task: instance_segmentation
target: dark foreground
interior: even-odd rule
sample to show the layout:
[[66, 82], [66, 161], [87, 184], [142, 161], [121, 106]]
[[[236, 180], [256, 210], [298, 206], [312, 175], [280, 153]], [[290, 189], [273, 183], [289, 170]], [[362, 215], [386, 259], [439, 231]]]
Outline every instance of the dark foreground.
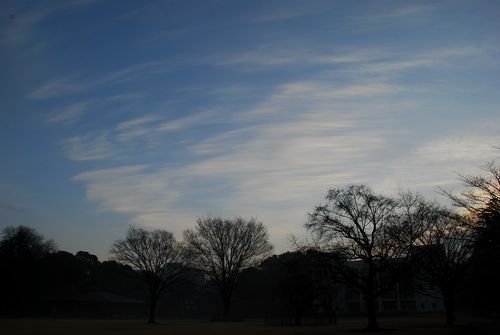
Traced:
[[[85, 335], [118, 334], [122, 335], [135, 334], [144, 334], [215, 335], [226, 335], [233, 334], [242, 335], [251, 334], [263, 335], [272, 334], [283, 335], [292, 334], [296, 335], [307, 334], [370, 334], [363, 329], [367, 321], [358, 319], [340, 320], [336, 326], [281, 327], [265, 325], [263, 320], [243, 322], [226, 323], [186, 320], [167, 320], [161, 321], [154, 325], [148, 325], [142, 320], [109, 320], [75, 319], [0, 319], [0, 334], [10, 335], [47, 334], [55, 335], [60, 334]], [[455, 326], [449, 327], [444, 326], [441, 319], [435, 318], [416, 318], [412, 319], [384, 319], [380, 320], [381, 331], [376, 334], [404, 335], [420, 334], [500, 334], [498, 320], [485, 320], [477, 319], [459, 323]]]

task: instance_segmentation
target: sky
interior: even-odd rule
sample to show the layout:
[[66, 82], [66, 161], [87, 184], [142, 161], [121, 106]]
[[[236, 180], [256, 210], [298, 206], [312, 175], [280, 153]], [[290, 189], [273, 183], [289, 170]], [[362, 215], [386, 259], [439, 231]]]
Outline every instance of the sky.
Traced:
[[355, 183], [366, 183], [378, 193], [392, 195], [403, 189], [422, 193], [427, 198], [444, 202], [437, 189], [462, 190], [456, 174], [482, 174], [481, 165], [500, 156], [500, 82], [500, 1], [269, 1], [103, 1], [81, 0], [55, 1], [4, 1], [0, 2], [0, 226], [29, 225], [46, 237], [54, 239], [60, 249], [70, 251], [87, 250], [106, 260], [113, 241], [123, 237], [130, 226], [171, 231], [180, 240], [185, 229], [194, 227], [198, 216], [255, 217], [264, 223], [277, 253], [290, 249], [290, 235], [303, 236], [306, 217], [323, 200], [329, 188]]

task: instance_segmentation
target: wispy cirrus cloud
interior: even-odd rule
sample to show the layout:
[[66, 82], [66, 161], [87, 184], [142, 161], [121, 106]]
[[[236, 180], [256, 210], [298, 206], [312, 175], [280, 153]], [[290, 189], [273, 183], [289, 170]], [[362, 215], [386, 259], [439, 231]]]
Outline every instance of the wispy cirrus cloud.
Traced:
[[54, 111], [49, 114], [48, 119], [49, 122], [72, 122], [78, 119], [88, 108], [93, 102], [93, 100], [86, 100], [88, 101], [83, 101], [72, 104], [59, 109]]
[[[132, 223], [152, 227], [167, 227], [179, 233], [195, 222], [196, 217], [210, 212], [228, 216], [238, 215], [257, 216], [268, 224], [271, 232], [281, 249], [285, 248], [291, 225], [300, 228], [303, 216], [310, 205], [308, 200], [323, 192], [327, 184], [346, 180], [365, 181], [371, 168], [363, 163], [378, 153], [387, 141], [386, 130], [357, 130], [348, 122], [317, 120], [312, 116], [300, 120], [235, 131], [210, 137], [190, 149], [195, 155], [203, 155], [191, 163], [180, 165], [156, 164], [155, 168], [130, 166], [120, 168], [85, 172], [75, 178], [87, 185], [87, 197], [101, 205], [102, 209], [130, 215]], [[295, 208], [279, 214], [278, 220], [275, 213], [282, 207]], [[336, 114], [335, 119], [341, 119], [343, 114]]]
[[125, 121], [119, 123], [116, 127], [117, 130], [125, 130], [153, 122], [158, 120], [158, 117], [153, 115], [147, 115], [141, 117], [132, 119]]
[[161, 121], [161, 118], [155, 115], [146, 115], [146, 116], [135, 118], [119, 123], [115, 128], [114, 135], [119, 141], [124, 142], [128, 142], [140, 137], [148, 135], [154, 135], [158, 120]]
[[[85, 184], [87, 198], [99, 204], [101, 209], [130, 216], [131, 223], [152, 227], [166, 227], [178, 233], [195, 222], [196, 217], [210, 212], [226, 216], [257, 216], [267, 224], [276, 244], [286, 250], [288, 233], [301, 228], [306, 213], [319, 202], [329, 186], [347, 183], [369, 183], [381, 192], [392, 193], [401, 185], [428, 192], [437, 186], [451, 183], [454, 176], [445, 160], [435, 159], [457, 141], [451, 134], [427, 132], [428, 124], [417, 128], [414, 115], [425, 112], [426, 108], [413, 93], [416, 87], [404, 77], [409, 71], [440, 68], [445, 64], [450, 67], [461, 65], [461, 60], [484, 52], [473, 48], [444, 48], [411, 54], [381, 51], [372, 55], [367, 50], [333, 55], [318, 53], [309, 62], [326, 66], [319, 71], [309, 71], [306, 76], [294, 77], [269, 85], [267, 91], [250, 105], [218, 106], [183, 116], [154, 113], [121, 121], [106, 131], [73, 138], [67, 151], [69, 158], [77, 160], [112, 159], [127, 151], [128, 145], [143, 153], [150, 152], [149, 142], [168, 143], [163, 139], [170, 135], [182, 159], [170, 161], [169, 150], [162, 151], [163, 145], [156, 146], [153, 160], [139, 159], [132, 166], [128, 160], [118, 161], [119, 167], [85, 172], [74, 178]], [[278, 68], [292, 65], [310, 57], [303, 55], [275, 59], [276, 55], [259, 51], [258, 57], [254, 54], [204, 63], [213, 66], [237, 67], [242, 65]], [[469, 136], [474, 145], [497, 138], [493, 133], [484, 138], [476, 136], [483, 126], [472, 127]], [[476, 160], [467, 154], [468, 146], [464, 146], [460, 158], [465, 166]], [[438, 178], [439, 172], [428, 172], [429, 165], [448, 174], [448, 179]], [[214, 94], [234, 94], [230, 91], [211, 89]], [[429, 79], [425, 88], [431, 92], [433, 82]], [[481, 156], [490, 152], [481, 149]]]
[[[461, 167], [462, 171], [472, 164], [479, 163], [494, 151], [486, 142], [499, 142], [500, 138], [492, 133], [479, 136], [473, 131], [469, 137], [458, 139], [446, 134], [432, 141], [424, 141], [409, 148], [404, 146], [394, 147], [387, 153], [388, 145], [412, 134], [378, 121], [379, 113], [369, 119], [361, 114], [347, 116], [341, 108], [327, 115], [308, 114], [299, 119], [215, 135], [199, 143], [192, 151], [203, 156], [188, 164], [178, 165], [163, 164], [131, 166], [85, 172], [75, 178], [86, 185], [88, 198], [100, 204], [101, 209], [130, 215], [130, 222], [152, 228], [163, 227], [174, 231], [180, 236], [182, 230], [193, 225], [197, 217], [208, 214], [257, 216], [267, 224], [272, 235], [272, 242], [278, 244], [278, 251], [288, 248], [287, 240], [289, 233], [300, 231], [305, 215], [322, 197], [329, 186], [347, 183], [369, 183], [380, 192], [395, 193], [401, 185], [432, 195], [437, 186], [457, 185], [453, 169]], [[477, 155], [469, 156], [471, 145], [475, 149], [482, 148]]]
[[242, 136], [249, 136], [253, 134], [259, 128], [255, 127], [245, 127], [220, 133], [219, 133], [209, 138], [189, 146], [190, 151], [196, 154], [205, 155], [216, 154], [220, 154], [224, 152], [238, 150], [242, 150], [244, 143], [242, 140]]
[[328, 7], [328, 2], [303, 2], [289, 1], [284, 4], [280, 4], [279, 6], [272, 6], [266, 7], [265, 12], [260, 13], [256, 16], [255, 21], [260, 22], [269, 22], [286, 20], [300, 18], [306, 16], [317, 14], [325, 11]]
[[116, 101], [120, 102], [133, 100], [145, 98], [146, 94], [142, 92], [123, 92], [125, 93], [116, 94], [109, 97], [108, 98], [109, 101]]
[[61, 77], [48, 80], [41, 86], [28, 95], [29, 98], [34, 99], [48, 99], [62, 95], [76, 92], [84, 90], [88, 85], [80, 81], [74, 77]]
[[[218, 109], [198, 112], [188, 116], [168, 120], [166, 115], [154, 114], [146, 115], [129, 119], [118, 123], [115, 127], [98, 131], [93, 131], [69, 138], [63, 139], [63, 148], [68, 159], [76, 161], [105, 160], [117, 160], [135, 155], [138, 152], [150, 152], [153, 148], [160, 150], [165, 137], [173, 133], [182, 133], [182, 131], [208, 124], [213, 124], [219, 122], [228, 122], [227, 113]], [[74, 111], [79, 111], [76, 107]]]
[[496, 135], [492, 127], [484, 127], [483, 133], [474, 133], [466, 135], [461, 135], [454, 133], [450, 134], [446, 137], [440, 138], [424, 145], [417, 151], [417, 155], [437, 164], [446, 164], [454, 167], [452, 168], [457, 170], [457, 164], [466, 161], [475, 161], [479, 163], [484, 163], [484, 157], [494, 156], [492, 153], [500, 142], [500, 136]]
[[[53, 78], [47, 81], [28, 95], [30, 99], [41, 100], [55, 98], [71, 94], [80, 93], [111, 87], [166, 74], [179, 64], [193, 63], [217, 67], [228, 67], [237, 71], [252, 71], [274, 69], [286, 69], [293, 65], [303, 67], [320, 65], [325, 66], [321, 71], [334, 71], [338, 73], [347, 72], [352, 76], [375, 75], [392, 75], [410, 70], [443, 66], [449, 62], [475, 57], [482, 59], [481, 55], [491, 53], [491, 48], [487, 50], [477, 46], [455, 47], [443, 48], [409, 55], [382, 49], [366, 49], [331, 52], [305, 49], [301, 50], [268, 46], [261, 46], [255, 50], [215, 54], [207, 56], [172, 59], [162, 59], [138, 63], [92, 78], [84, 77], [77, 74]], [[140, 92], [131, 92], [110, 96], [109, 101], [123, 101], [142, 98], [144, 94]], [[486, 61], [491, 61], [491, 57], [485, 57]], [[212, 88], [209, 92], [218, 91]]]
[[400, 75], [409, 71], [430, 69], [437, 68], [441, 69], [456, 66], [455, 62], [466, 61], [472, 57], [476, 59], [482, 59], [489, 51], [477, 46], [473, 47], [469, 46], [450, 47], [429, 50], [412, 55], [406, 55], [396, 54], [391, 57], [371, 62], [367, 62], [355, 69], [346, 70], [354, 73], [376, 75]]
[[177, 227], [177, 232], [181, 232], [178, 225], [179, 222], [171, 220], [175, 202], [179, 199], [179, 194], [181, 190], [176, 182], [176, 174], [168, 170], [158, 171], [153, 169], [148, 165], [133, 165], [107, 169], [102, 169], [81, 173], [73, 178], [87, 184], [87, 198], [101, 204], [102, 210], [109, 210], [119, 213], [132, 215], [135, 223], [150, 227], [158, 227], [170, 223], [165, 217], [170, 217], [171, 229]]
[[[282, 249], [286, 248], [290, 225], [300, 228], [304, 214], [311, 205], [308, 200], [323, 192], [327, 184], [348, 180], [353, 181], [366, 181], [371, 171], [380, 167], [365, 162], [375, 158], [391, 138], [392, 129], [381, 128], [377, 118], [380, 114], [376, 113], [368, 117], [355, 106], [348, 106], [347, 102], [331, 105], [354, 93], [347, 89], [337, 94], [316, 94], [313, 89], [303, 91], [301, 97], [303, 104], [297, 105], [297, 94], [285, 85], [280, 85], [257, 107], [261, 113], [256, 115], [253, 108], [241, 112], [243, 116], [233, 120], [232, 130], [207, 135], [202, 141], [184, 143], [189, 160], [182, 165], [172, 165], [159, 161], [152, 167], [126, 166], [122, 168], [87, 172], [75, 177], [86, 184], [88, 198], [99, 203], [106, 210], [130, 215], [132, 223], [153, 227], [168, 226], [169, 222], [176, 222], [172, 229], [179, 233], [194, 222], [196, 217], [210, 212], [223, 215], [257, 216], [269, 224], [271, 232]], [[178, 129], [188, 129], [214, 121], [214, 116], [226, 113], [216, 110], [160, 124], [157, 130], [169, 132]], [[146, 116], [121, 123], [115, 129], [122, 131], [132, 130], [137, 127], [147, 127], [151, 130], [158, 121]], [[276, 106], [288, 111], [287, 118], [273, 118]], [[324, 92], [332, 83], [320, 81], [313, 84], [314, 88]], [[280, 214], [279, 221], [275, 215], [277, 208], [291, 207], [295, 209]], [[373, 96], [373, 90], [358, 90], [355, 94], [367, 97]], [[378, 96], [389, 94], [387, 90], [378, 92]], [[173, 192], [176, 196], [164, 196], [169, 192]]]
[[[232, 130], [214, 133], [195, 143], [186, 144], [186, 152], [194, 155], [184, 164], [171, 164], [161, 160], [152, 165], [129, 166], [85, 172], [75, 178], [86, 185], [87, 197], [101, 205], [101, 209], [129, 215], [131, 223], [151, 227], [168, 228], [180, 236], [181, 231], [195, 223], [196, 217], [208, 214], [256, 216], [266, 223], [278, 250], [287, 250], [289, 233], [300, 231], [307, 212], [320, 201], [329, 186], [347, 183], [369, 183], [381, 192], [394, 193], [399, 186], [430, 192], [438, 185], [450, 185], [455, 175], [449, 171], [451, 164], [445, 160], [436, 160], [436, 156], [443, 156], [443, 152], [457, 150], [448, 144], [461, 145], [448, 133], [431, 140], [423, 136], [410, 146], [405, 145], [408, 136], [416, 136], [414, 132], [391, 120], [390, 115], [405, 113], [401, 108], [408, 108], [411, 115], [417, 106], [389, 102], [392, 90], [379, 91], [375, 96], [371, 90], [355, 91], [369, 100], [347, 100], [336, 94], [317, 94], [312, 90], [302, 90], [297, 104], [297, 93], [288, 86], [281, 85], [260, 104], [243, 112], [245, 116], [235, 120]], [[477, 137], [477, 131], [485, 127], [471, 125], [471, 136], [477, 140], [465, 140], [479, 146], [483, 142], [498, 139], [493, 133]], [[128, 129], [157, 122], [146, 116], [123, 123], [117, 128]], [[460, 160], [464, 167], [476, 158], [467, 155], [469, 145], [460, 149]], [[334, 84], [321, 80], [312, 85], [320, 91], [327, 91]], [[182, 124], [186, 127], [195, 127], [204, 121], [204, 117]], [[429, 166], [435, 167], [435, 175], [426, 171]], [[449, 178], [444, 182], [441, 173], [449, 173]], [[352, 95], [349, 89], [344, 90], [345, 97]], [[481, 157], [490, 152], [481, 150]], [[253, 125], [247, 126], [250, 119]]]
[[[52, 78], [47, 81], [28, 95], [28, 98], [39, 100], [49, 99], [71, 94], [106, 88], [132, 81], [139, 80], [153, 76], [161, 75], [171, 70], [171, 63], [167, 60], [155, 60], [153, 61], [148, 61], [135, 64], [107, 73], [97, 77], [86, 77], [75, 75]], [[124, 95], [115, 95], [110, 97], [110, 99], [119, 100], [142, 97], [139, 93]]]
[[341, 51], [329, 52], [322, 50], [312, 50], [309, 48], [298, 49], [284, 46], [278, 47], [271, 45], [265, 45], [249, 50], [213, 55], [191, 60], [193, 62], [199, 62], [214, 66], [224, 66], [237, 67], [241, 71], [272, 68], [289, 66], [295, 64], [300, 64], [301, 66], [346, 64], [363, 62], [380, 58], [388, 54], [386, 51], [379, 49], [373, 49], [349, 51]]
[[[488, 120], [480, 119], [467, 125], [467, 129], [462, 129], [460, 133], [452, 130], [431, 138], [423, 138], [410, 149], [405, 152], [401, 152], [400, 156], [391, 159], [388, 165], [388, 174], [375, 179], [374, 186], [383, 189], [395, 191], [398, 186], [418, 191], [430, 199], [434, 198], [442, 202], [447, 200], [440, 196], [437, 188], [441, 187], [450, 190], [463, 188], [458, 179], [458, 174], [480, 175], [484, 173], [479, 169], [488, 161], [499, 157], [498, 149], [494, 148], [500, 143], [500, 136], [495, 128]], [[500, 121], [497, 117], [493, 121]]]
[[107, 132], [102, 132], [94, 134], [88, 134], [84, 136], [76, 136], [63, 140], [63, 149], [70, 160], [79, 161], [101, 160], [108, 159], [116, 159], [118, 156], [118, 150], [112, 142], [112, 140]]
[[364, 83], [349, 85], [337, 85], [329, 83], [323, 83], [319, 81], [314, 81], [310, 82], [301, 82], [286, 84], [281, 86], [279, 92], [275, 95], [285, 95], [291, 97], [298, 98], [306, 96], [308, 99], [313, 98], [342, 98], [365, 97], [396, 93], [399, 91], [403, 90], [403, 86], [381, 82], [368, 83]]
[[355, 22], [357, 28], [368, 29], [375, 24], [380, 25], [402, 20], [426, 20], [438, 8], [439, 4], [399, 4], [391, 8], [386, 8], [382, 11], [378, 8], [377, 8], [366, 13], [353, 18], [353, 22]]
[[377, 13], [371, 16], [372, 21], [374, 19], [378, 20], [386, 18], [406, 18], [410, 16], [417, 16], [422, 14], [426, 14], [435, 10], [437, 6], [434, 4], [419, 4], [415, 5], [405, 5], [393, 8], [392, 10], [385, 11], [382, 13]]
[[[377, 48], [368, 48], [353, 50], [327, 50], [315, 48], [298, 48], [283, 46], [278, 47], [271, 45], [266, 45], [248, 50], [218, 54], [189, 59], [185, 61], [217, 67], [226, 67], [235, 71], [252, 72], [274, 70], [287, 71], [290, 67], [308, 69], [310, 74], [329, 72], [334, 72], [338, 75], [343, 73], [345, 78], [351, 79], [366, 76], [400, 75], [412, 71], [430, 69], [438, 69], [458, 66], [474, 57], [478, 64], [490, 64], [495, 61], [495, 57], [498, 53], [498, 48], [483, 44], [469, 45], [453, 45], [407, 53], [396, 50]], [[342, 78], [337, 77], [336, 83]]]
[[156, 131], [163, 132], [179, 131], [197, 125], [204, 122], [208, 122], [212, 123], [215, 121], [220, 119], [225, 114], [223, 110], [219, 109], [214, 109], [212, 110], [208, 110], [193, 114], [188, 116], [166, 121], [160, 124], [156, 127]]

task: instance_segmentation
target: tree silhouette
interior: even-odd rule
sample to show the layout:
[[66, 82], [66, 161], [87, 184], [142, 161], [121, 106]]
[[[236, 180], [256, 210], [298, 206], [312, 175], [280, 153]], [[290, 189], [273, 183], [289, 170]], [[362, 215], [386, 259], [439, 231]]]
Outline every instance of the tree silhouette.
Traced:
[[239, 274], [244, 269], [254, 266], [270, 254], [273, 248], [269, 243], [267, 231], [264, 225], [254, 219], [246, 220], [239, 217], [231, 220], [218, 217], [205, 217], [197, 219], [197, 225], [195, 229], [185, 231], [184, 236], [189, 249], [192, 265], [196, 268], [205, 272], [217, 285], [222, 298], [225, 319], [229, 319], [231, 300]]
[[111, 251], [116, 261], [127, 264], [140, 271], [148, 287], [150, 300], [149, 307], [149, 314], [148, 323], [155, 323], [155, 313], [158, 300], [165, 291], [181, 280], [182, 272], [182, 267], [185, 262], [186, 253], [182, 245], [175, 240], [171, 232], [161, 230], [147, 231], [140, 228], [130, 227], [124, 239], [118, 240], [114, 243]]
[[[347, 284], [357, 288], [361, 291], [365, 300], [368, 316], [368, 330], [378, 330], [376, 314], [376, 299], [386, 290], [390, 288], [407, 267], [411, 247], [417, 233], [414, 226], [414, 214], [410, 203], [401, 211], [401, 203], [391, 198], [375, 194], [371, 189], [364, 185], [352, 185], [341, 188], [330, 189], [326, 197], [326, 204], [317, 206], [314, 211], [309, 217], [306, 228], [316, 234], [327, 246], [335, 257], [337, 278]], [[362, 261], [362, 268], [356, 268], [351, 261]], [[378, 281], [383, 276], [384, 280]]]
[[16, 227], [12, 226], [6, 227], [2, 232], [2, 238], [0, 244], [0, 251], [4, 257], [20, 257], [39, 258], [49, 253], [54, 252], [56, 248], [55, 243], [51, 240], [47, 240], [34, 229], [33, 228], [21, 225]]
[[303, 318], [307, 312], [313, 312], [313, 304], [319, 305], [331, 314], [333, 295], [334, 277], [328, 274], [330, 268], [326, 262], [330, 262], [332, 258], [315, 250], [310, 249], [286, 253], [279, 256], [279, 262], [276, 266], [280, 267], [283, 275], [279, 283], [281, 285], [277, 289], [279, 296], [293, 314], [294, 322], [295, 326], [301, 326]]
[[477, 234], [474, 252], [472, 257], [470, 273], [471, 277], [470, 296], [477, 305], [476, 307], [488, 311], [500, 309], [500, 292], [497, 287], [500, 280], [500, 271], [498, 267], [490, 265], [500, 262], [500, 167], [492, 160], [481, 168], [486, 174], [477, 176], [465, 175], [459, 175], [459, 179], [467, 189], [457, 194], [441, 189], [443, 194], [452, 200], [453, 204], [466, 210], [470, 217], [466, 222]]
[[481, 219], [481, 215], [486, 214], [490, 216], [500, 216], [500, 167], [496, 165], [494, 161], [487, 163], [481, 168], [486, 172], [486, 176], [473, 176], [459, 175], [459, 179], [466, 188], [466, 190], [457, 195], [443, 189], [440, 190], [444, 195], [451, 199], [455, 206], [465, 208], [471, 213], [477, 215], [479, 219]]
[[[473, 253], [475, 235], [473, 230], [467, 225], [462, 224], [464, 219], [443, 209], [433, 206], [430, 210], [431, 214], [426, 222], [424, 231], [419, 236], [416, 242], [416, 247], [413, 253], [415, 264], [418, 270], [416, 272], [418, 278], [429, 285], [423, 287], [422, 293], [438, 298], [443, 299], [446, 313], [446, 321], [447, 325], [451, 325], [456, 321], [455, 310], [455, 299], [459, 285], [463, 281]], [[428, 288], [437, 288], [441, 296], [435, 296], [432, 289]]]
[[41, 279], [43, 270], [43, 262], [46, 256], [55, 252], [55, 243], [51, 240], [47, 240], [34, 229], [26, 226], [10, 226], [3, 229], [0, 244], [0, 265], [2, 269], [2, 274], [0, 278], [0, 287], [2, 291], [2, 298], [3, 302], [0, 308], [0, 312], [16, 316], [25, 315], [33, 315], [39, 311], [40, 297], [42, 289], [42, 283]]

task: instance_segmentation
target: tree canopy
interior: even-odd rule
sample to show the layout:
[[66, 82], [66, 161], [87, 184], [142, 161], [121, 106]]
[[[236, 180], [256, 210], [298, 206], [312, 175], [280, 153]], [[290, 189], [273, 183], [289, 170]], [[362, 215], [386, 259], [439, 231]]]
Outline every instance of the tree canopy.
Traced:
[[148, 323], [154, 323], [156, 306], [158, 300], [165, 290], [169, 288], [180, 280], [182, 272], [182, 267], [185, 261], [186, 254], [182, 244], [175, 240], [172, 233], [162, 230], [147, 231], [140, 228], [130, 227], [124, 239], [117, 240], [113, 245], [111, 251], [116, 261], [129, 265], [141, 272], [149, 290], [150, 296], [150, 310]]
[[256, 265], [267, 256], [269, 256], [273, 248], [268, 239], [268, 233], [263, 223], [253, 219], [247, 220], [240, 217], [233, 219], [224, 219], [220, 217], [204, 217], [197, 220], [197, 225], [194, 230], [187, 230], [184, 234], [190, 253], [191, 264], [196, 268], [205, 272], [216, 282], [222, 297], [224, 308], [224, 316], [228, 317], [232, 295], [237, 281], [238, 276], [243, 269]]
[[[350, 185], [345, 187], [330, 189], [326, 197], [326, 203], [316, 207], [305, 226], [322, 240], [334, 255], [340, 255], [336, 262], [338, 278], [361, 290], [365, 298], [368, 314], [368, 329], [375, 330], [377, 328], [375, 300], [381, 293], [392, 285], [403, 268], [407, 267], [407, 262], [413, 242], [418, 231], [415, 227], [417, 209], [414, 201], [410, 201], [411, 197], [405, 196], [402, 201], [382, 195], [375, 194], [367, 185]], [[356, 268], [353, 263], [347, 261], [360, 261], [366, 266], [366, 271]], [[383, 283], [377, 280], [382, 275], [386, 275]], [[388, 274], [393, 274], [392, 278]]]

